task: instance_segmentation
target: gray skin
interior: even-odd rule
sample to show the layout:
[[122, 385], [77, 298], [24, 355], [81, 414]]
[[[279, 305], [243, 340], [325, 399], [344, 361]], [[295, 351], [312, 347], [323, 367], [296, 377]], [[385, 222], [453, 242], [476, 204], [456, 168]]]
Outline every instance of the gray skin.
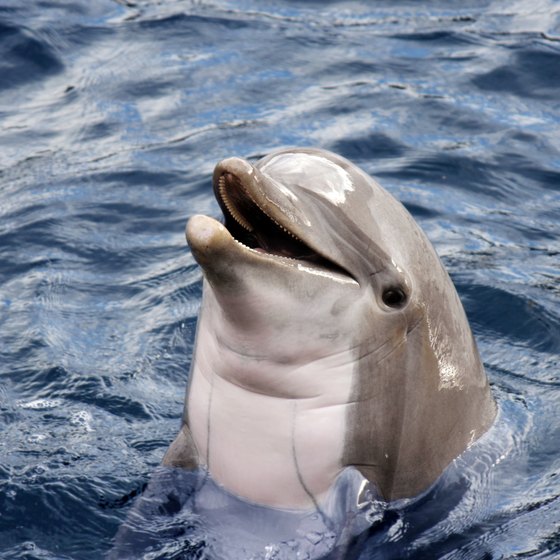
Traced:
[[[226, 489], [256, 503], [293, 507], [317, 506], [336, 477], [345, 467], [356, 467], [386, 501], [415, 496], [433, 484], [449, 463], [492, 426], [496, 409], [478, 351], [457, 293], [431, 244], [405, 208], [368, 175], [341, 156], [318, 149], [277, 150], [254, 165], [235, 157], [219, 163], [214, 173], [214, 188], [225, 215], [226, 228], [208, 217], [194, 216], [187, 226], [187, 241], [204, 274], [204, 292], [193, 363], [181, 431], [164, 458], [164, 464], [190, 469], [204, 465]], [[294, 464], [296, 475], [280, 482], [279, 496], [269, 492], [283, 474], [258, 474], [268, 469], [260, 436], [245, 436], [242, 450], [229, 451], [227, 441], [246, 428], [236, 420], [252, 413], [256, 432], [268, 422], [279, 428], [273, 465], [283, 465], [284, 441], [292, 456], [284, 465]], [[312, 425], [312, 414], [298, 416], [298, 410], [314, 411], [313, 399], [319, 399], [315, 410], [324, 410], [325, 435]], [[224, 395], [223, 403], [235, 405], [225, 422], [220, 420], [220, 410], [212, 409], [231, 385], [241, 396]], [[281, 403], [293, 403], [293, 418], [287, 418], [284, 431]], [[240, 473], [257, 465], [249, 481], [240, 480]], [[273, 222], [288, 230], [300, 243], [283, 233]], [[317, 443], [313, 461], [305, 453]], [[280, 402], [277, 414], [267, 404]], [[330, 369], [332, 355], [342, 358]], [[291, 495], [290, 484], [301, 487], [301, 499], [296, 487]]]

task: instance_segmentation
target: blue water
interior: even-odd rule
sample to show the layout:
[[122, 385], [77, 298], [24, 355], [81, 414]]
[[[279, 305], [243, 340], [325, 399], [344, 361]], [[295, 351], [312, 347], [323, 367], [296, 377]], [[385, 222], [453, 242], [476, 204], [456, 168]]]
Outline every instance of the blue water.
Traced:
[[[488, 445], [498, 451], [485, 468], [455, 472], [465, 488], [455, 494], [444, 485], [410, 507], [388, 509], [356, 545], [356, 558], [545, 559], [560, 557], [560, 131], [560, 4], [552, 0], [384, 1], [375, 2], [248, 0], [1, 1], [0, 12], [0, 559], [101, 559], [178, 429], [201, 294], [201, 274], [183, 241], [185, 220], [194, 213], [220, 214], [209, 184], [214, 163], [232, 154], [254, 159], [280, 146], [318, 146], [341, 153], [373, 175], [409, 208], [435, 245], [456, 284], [472, 324], [501, 413]], [[151, 558], [205, 557], [203, 538], [181, 550]]]

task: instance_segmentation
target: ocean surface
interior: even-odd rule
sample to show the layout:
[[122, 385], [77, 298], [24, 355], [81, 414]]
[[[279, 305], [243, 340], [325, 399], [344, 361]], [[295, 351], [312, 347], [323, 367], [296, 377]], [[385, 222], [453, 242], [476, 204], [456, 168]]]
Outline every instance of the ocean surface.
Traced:
[[[353, 554], [359, 559], [560, 559], [560, 2], [549, 0], [390, 1], [172, 0], [0, 0], [0, 559], [101, 559], [179, 428], [201, 293], [201, 273], [185, 245], [184, 227], [190, 214], [221, 215], [209, 183], [214, 164], [232, 154], [253, 160], [281, 146], [315, 146], [336, 151], [361, 166], [404, 203], [429, 236], [453, 278], [472, 325], [500, 411], [489, 445], [497, 452], [484, 468], [462, 475], [465, 488], [454, 501], [438, 488], [411, 506], [383, 510]], [[152, 550], [145, 558], [207, 558], [212, 537], [198, 534], [198, 540]]]

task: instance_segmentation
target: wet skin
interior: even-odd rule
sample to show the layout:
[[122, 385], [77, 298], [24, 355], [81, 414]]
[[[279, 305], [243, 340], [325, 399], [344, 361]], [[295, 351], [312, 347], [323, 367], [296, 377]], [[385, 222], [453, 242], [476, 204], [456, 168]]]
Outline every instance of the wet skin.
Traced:
[[342, 157], [322, 150], [298, 149], [277, 151], [254, 164], [235, 157], [217, 164], [212, 182], [225, 218], [224, 224], [205, 216], [193, 216], [187, 226], [187, 241], [204, 274], [204, 291], [182, 428], [164, 459], [164, 464], [186, 468], [204, 466], [225, 489], [245, 499], [270, 506], [305, 509], [319, 506], [341, 471], [348, 466], [358, 469], [387, 500], [414, 496], [431, 485], [450, 462], [491, 426], [496, 409], [472, 334], [455, 289], [432, 246], [405, 208], [365, 173]]

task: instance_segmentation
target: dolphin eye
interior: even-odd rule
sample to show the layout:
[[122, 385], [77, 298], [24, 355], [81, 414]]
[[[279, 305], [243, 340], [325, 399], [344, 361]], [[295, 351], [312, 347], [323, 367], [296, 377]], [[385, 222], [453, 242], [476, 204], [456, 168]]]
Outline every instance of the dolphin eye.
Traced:
[[399, 287], [392, 287], [385, 289], [382, 295], [382, 299], [385, 304], [389, 307], [394, 308], [398, 308], [403, 307], [407, 300], [407, 296], [403, 289]]

